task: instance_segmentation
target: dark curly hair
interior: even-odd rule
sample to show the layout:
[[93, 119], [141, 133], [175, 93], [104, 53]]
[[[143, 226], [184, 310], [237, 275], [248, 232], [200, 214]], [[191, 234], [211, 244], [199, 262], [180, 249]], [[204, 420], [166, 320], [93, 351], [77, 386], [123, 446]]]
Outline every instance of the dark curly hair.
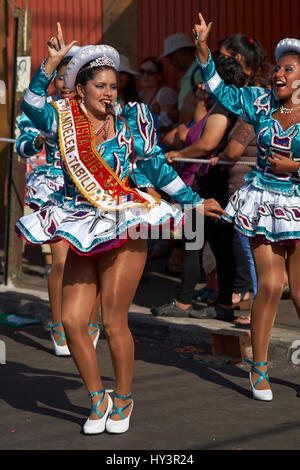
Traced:
[[238, 88], [245, 86], [247, 82], [247, 75], [243, 71], [242, 65], [238, 61], [232, 57], [227, 57], [218, 51], [213, 53], [213, 60], [214, 60], [217, 72], [227, 85], [234, 85]]
[[240, 54], [243, 58], [247, 67], [253, 71], [259, 66], [263, 64], [266, 60], [267, 55], [265, 50], [257, 38], [250, 38], [243, 34], [232, 34], [221, 40], [219, 48], [221, 49], [223, 45], [229, 53], [234, 56]]

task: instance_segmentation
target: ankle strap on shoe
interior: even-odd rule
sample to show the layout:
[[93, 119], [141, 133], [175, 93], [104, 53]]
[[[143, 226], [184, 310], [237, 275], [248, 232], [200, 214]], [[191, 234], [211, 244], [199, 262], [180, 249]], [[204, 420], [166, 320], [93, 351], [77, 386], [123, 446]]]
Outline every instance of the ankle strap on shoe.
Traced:
[[100, 333], [103, 326], [102, 323], [88, 323], [89, 328], [90, 327], [94, 327], [96, 329], [92, 331], [89, 334], [89, 336], [91, 336], [95, 334], [100, 330]]
[[62, 342], [66, 339], [66, 335], [63, 333], [55, 329], [55, 328], [64, 326], [63, 325], [63, 323], [53, 324], [51, 323], [46, 326], [47, 329], [51, 329], [52, 333], [55, 333], [61, 336], [62, 337], [57, 344], [59, 346], [60, 346]]
[[[123, 407], [118, 408], [115, 404], [114, 402], [113, 406], [113, 409], [110, 415], [111, 416], [118, 414], [120, 415], [122, 419], [126, 419], [125, 414], [124, 416], [123, 411], [129, 407], [133, 402], [133, 400], [131, 400], [128, 404]], [[132, 398], [132, 393], [131, 393], [128, 395], [124, 396], [120, 395], [115, 392], [114, 394], [116, 398], [124, 400]]]
[[114, 395], [116, 398], [124, 400], [132, 398], [132, 392], [130, 392], [130, 394], [125, 396], [121, 395], [120, 395], [115, 392]]
[[99, 418], [103, 418], [103, 414], [99, 412], [97, 408], [101, 405], [104, 399], [106, 393], [106, 389], [102, 389], [102, 390], [89, 394], [90, 398], [92, 398], [95, 396], [102, 394], [102, 396], [98, 402], [96, 404], [92, 405], [92, 410], [91, 408], [90, 416], [94, 413], [92, 412], [96, 413]]
[[254, 362], [245, 358], [242, 359], [242, 360], [247, 363], [248, 363], [253, 366], [267, 366], [268, 364], [268, 362]]
[[104, 395], [106, 391], [105, 387], [104, 389], [91, 393], [89, 393], [89, 397], [92, 398], [95, 396], [102, 394]]
[[270, 382], [270, 381], [267, 375], [269, 371], [263, 372], [256, 368], [256, 366], [267, 366], [268, 363], [267, 362], [263, 362], [259, 363], [255, 362], [245, 359], [242, 359], [246, 362], [252, 365], [252, 370], [260, 376], [259, 378], [253, 386], [254, 388], [264, 379], [266, 379], [269, 384]]

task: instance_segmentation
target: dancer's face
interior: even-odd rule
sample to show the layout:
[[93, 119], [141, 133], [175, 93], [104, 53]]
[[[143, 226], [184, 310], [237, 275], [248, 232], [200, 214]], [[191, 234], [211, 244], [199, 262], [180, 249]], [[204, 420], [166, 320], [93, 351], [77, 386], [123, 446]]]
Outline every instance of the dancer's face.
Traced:
[[78, 94], [84, 99], [84, 104], [87, 110], [94, 115], [99, 115], [107, 114], [106, 108], [106, 104], [115, 105], [118, 96], [117, 85], [117, 77], [113, 70], [103, 70], [95, 72], [92, 80], [89, 80], [84, 87], [80, 84], [77, 85]]
[[273, 77], [273, 83], [278, 99], [285, 102], [292, 99], [293, 101], [293, 96], [299, 100], [296, 95], [299, 95], [300, 79], [300, 62], [298, 56], [292, 55], [287, 55], [280, 58], [274, 72]]
[[64, 75], [67, 65], [62, 65], [64, 66], [61, 66], [55, 78], [55, 87], [58, 95], [62, 98], [71, 98], [75, 96], [75, 93], [65, 87], [64, 80]]

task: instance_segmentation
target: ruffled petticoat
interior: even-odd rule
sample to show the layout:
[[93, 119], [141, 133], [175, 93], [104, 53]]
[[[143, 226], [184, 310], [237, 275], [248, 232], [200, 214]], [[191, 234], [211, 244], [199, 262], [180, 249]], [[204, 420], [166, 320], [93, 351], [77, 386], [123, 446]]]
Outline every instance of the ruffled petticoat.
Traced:
[[[16, 225], [17, 234], [31, 244], [41, 244], [57, 242], [62, 239], [68, 242], [72, 249], [81, 255], [91, 255], [103, 252], [123, 244], [130, 238], [137, 238], [142, 237], [146, 239], [150, 237], [158, 239], [160, 227], [164, 226], [164, 237], [168, 238], [168, 230], [171, 239], [171, 231], [183, 224], [184, 213], [176, 206], [162, 200], [150, 210], [144, 208], [134, 207], [120, 211], [105, 211], [88, 204], [76, 207], [73, 201], [65, 201], [61, 206], [50, 201], [41, 208], [33, 213], [19, 219]], [[144, 198], [154, 201], [150, 195], [143, 193]]]
[[286, 244], [288, 242], [294, 242], [300, 240], [300, 199], [298, 195], [286, 195], [263, 189], [257, 188], [251, 184], [247, 184], [232, 195], [225, 209], [228, 217], [222, 216], [223, 219], [234, 224], [236, 229], [246, 236], [266, 242]]
[[50, 196], [54, 193], [58, 191], [63, 187], [64, 183], [64, 179], [62, 171], [51, 172], [48, 168], [44, 169], [42, 168], [29, 173], [26, 179], [26, 195], [25, 204], [32, 208], [34, 211], [40, 208], [49, 201]]

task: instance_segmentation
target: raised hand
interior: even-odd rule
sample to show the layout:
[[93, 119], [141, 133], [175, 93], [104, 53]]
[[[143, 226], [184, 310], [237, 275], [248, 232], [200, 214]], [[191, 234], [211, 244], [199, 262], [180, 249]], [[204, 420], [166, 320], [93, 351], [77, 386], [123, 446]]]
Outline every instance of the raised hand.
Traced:
[[201, 13], [199, 11], [198, 15], [199, 19], [199, 24], [195, 24], [192, 30], [193, 36], [194, 36], [195, 44], [196, 47], [198, 52], [198, 56], [201, 62], [205, 62], [206, 61], [208, 56], [207, 47], [207, 40], [211, 30], [212, 26], [213, 23], [211, 22], [207, 25], [205, 20]]
[[211, 30], [212, 25], [213, 23], [211, 22], [207, 25], [202, 14], [199, 11], [198, 15], [199, 19], [199, 24], [195, 24], [193, 30], [192, 30], [194, 37], [196, 46], [201, 43], [205, 42], [206, 43]]
[[67, 53], [78, 41], [73, 41], [69, 44], [65, 44], [62, 29], [60, 24], [58, 21], [57, 26], [57, 35], [51, 37], [47, 43], [48, 54], [48, 58], [45, 64], [45, 69], [48, 73], [52, 74], [56, 67], [63, 58]]

